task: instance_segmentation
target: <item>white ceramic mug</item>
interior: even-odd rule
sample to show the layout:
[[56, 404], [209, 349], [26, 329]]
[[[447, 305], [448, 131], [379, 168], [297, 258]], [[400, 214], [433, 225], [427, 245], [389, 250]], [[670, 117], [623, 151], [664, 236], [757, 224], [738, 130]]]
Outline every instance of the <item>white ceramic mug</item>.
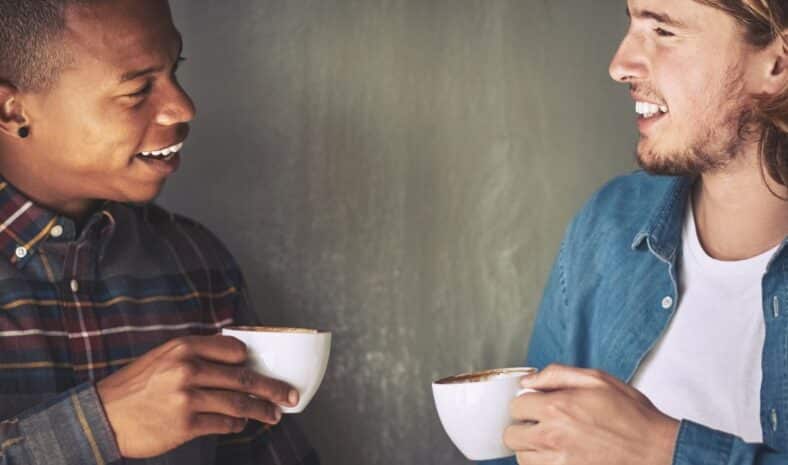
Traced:
[[301, 413], [313, 397], [321, 383], [325, 373], [330, 353], [331, 333], [317, 330], [293, 328], [235, 326], [222, 329], [222, 335], [236, 337], [246, 344], [249, 356], [247, 366], [268, 377], [286, 382], [299, 391], [299, 403], [294, 407], [281, 406], [283, 413]]
[[435, 381], [432, 385], [434, 400], [442, 426], [454, 444], [470, 461], [489, 460], [511, 456], [515, 454], [503, 444], [504, 430], [514, 422], [510, 416], [509, 405], [515, 397], [534, 390], [521, 388], [520, 381], [523, 376], [537, 372], [534, 368], [521, 367], [489, 370], [480, 372], [457, 375]]

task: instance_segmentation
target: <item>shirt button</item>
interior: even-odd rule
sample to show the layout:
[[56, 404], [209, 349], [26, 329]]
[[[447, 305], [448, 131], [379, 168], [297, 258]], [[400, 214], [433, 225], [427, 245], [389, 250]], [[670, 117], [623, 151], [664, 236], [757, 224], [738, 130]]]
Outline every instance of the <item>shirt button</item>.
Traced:
[[671, 308], [673, 304], [673, 298], [670, 296], [665, 296], [662, 300], [661, 304], [662, 308], [667, 310]]
[[70, 282], [70, 288], [74, 293], [78, 292], [79, 288], [79, 284], [78, 284], [77, 280], [73, 279]]
[[771, 409], [770, 416], [772, 429], [775, 433], [776, 432], [778, 428], [778, 415], [776, 409]]
[[21, 246], [16, 248], [15, 253], [18, 258], [24, 258], [28, 253], [27, 249], [24, 247]]
[[779, 318], [780, 316], [780, 311], [779, 300], [778, 296], [774, 296], [773, 299], [773, 314], [775, 319]]
[[50, 235], [55, 238], [59, 238], [63, 233], [63, 227], [60, 225], [55, 225], [50, 231]]

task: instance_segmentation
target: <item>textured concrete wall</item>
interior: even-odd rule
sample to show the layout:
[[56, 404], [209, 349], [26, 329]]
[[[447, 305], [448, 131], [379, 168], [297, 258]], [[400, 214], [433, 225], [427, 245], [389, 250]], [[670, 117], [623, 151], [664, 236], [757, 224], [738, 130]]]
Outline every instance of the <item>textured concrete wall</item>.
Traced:
[[443, 432], [432, 406], [430, 380], [459, 371], [522, 364], [536, 306], [566, 223], [590, 193], [610, 177], [631, 168], [635, 136], [633, 107], [625, 90], [607, 77], [607, 65], [627, 25], [623, 0], [172, 0], [175, 18], [186, 42], [181, 81], [196, 101], [199, 114], [184, 153], [182, 170], [170, 183], [161, 199], [164, 205], [203, 221], [224, 239], [245, 270], [258, 312], [267, 323], [331, 328], [335, 335], [332, 358], [322, 391], [300, 419], [328, 465], [451, 464], [464, 463]]

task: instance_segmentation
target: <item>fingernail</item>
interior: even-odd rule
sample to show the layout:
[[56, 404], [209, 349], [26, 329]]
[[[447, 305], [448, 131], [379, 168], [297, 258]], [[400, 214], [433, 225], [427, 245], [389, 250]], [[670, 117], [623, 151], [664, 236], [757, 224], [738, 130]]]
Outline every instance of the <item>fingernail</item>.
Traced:
[[282, 410], [278, 407], [276, 407], [274, 417], [275, 415], [275, 420], [277, 423], [281, 420], [282, 414]]
[[288, 398], [289, 404], [295, 406], [298, 402], [299, 395], [296, 390], [292, 390], [289, 393]]

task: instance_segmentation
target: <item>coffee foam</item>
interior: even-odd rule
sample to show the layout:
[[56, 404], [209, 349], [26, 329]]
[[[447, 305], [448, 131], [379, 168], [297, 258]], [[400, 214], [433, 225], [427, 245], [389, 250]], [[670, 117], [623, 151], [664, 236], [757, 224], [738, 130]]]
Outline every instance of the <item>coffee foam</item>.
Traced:
[[223, 328], [227, 330], [272, 333], [289, 333], [312, 334], [316, 334], [325, 333], [325, 331], [319, 331], [321, 330], [302, 328], [280, 327], [252, 326], [231, 326]]
[[505, 368], [501, 369], [494, 369], [477, 372], [460, 374], [448, 377], [435, 381], [435, 384], [453, 384], [470, 383], [486, 381], [497, 377], [524, 376], [530, 374], [535, 373], [537, 369], [531, 368]]

